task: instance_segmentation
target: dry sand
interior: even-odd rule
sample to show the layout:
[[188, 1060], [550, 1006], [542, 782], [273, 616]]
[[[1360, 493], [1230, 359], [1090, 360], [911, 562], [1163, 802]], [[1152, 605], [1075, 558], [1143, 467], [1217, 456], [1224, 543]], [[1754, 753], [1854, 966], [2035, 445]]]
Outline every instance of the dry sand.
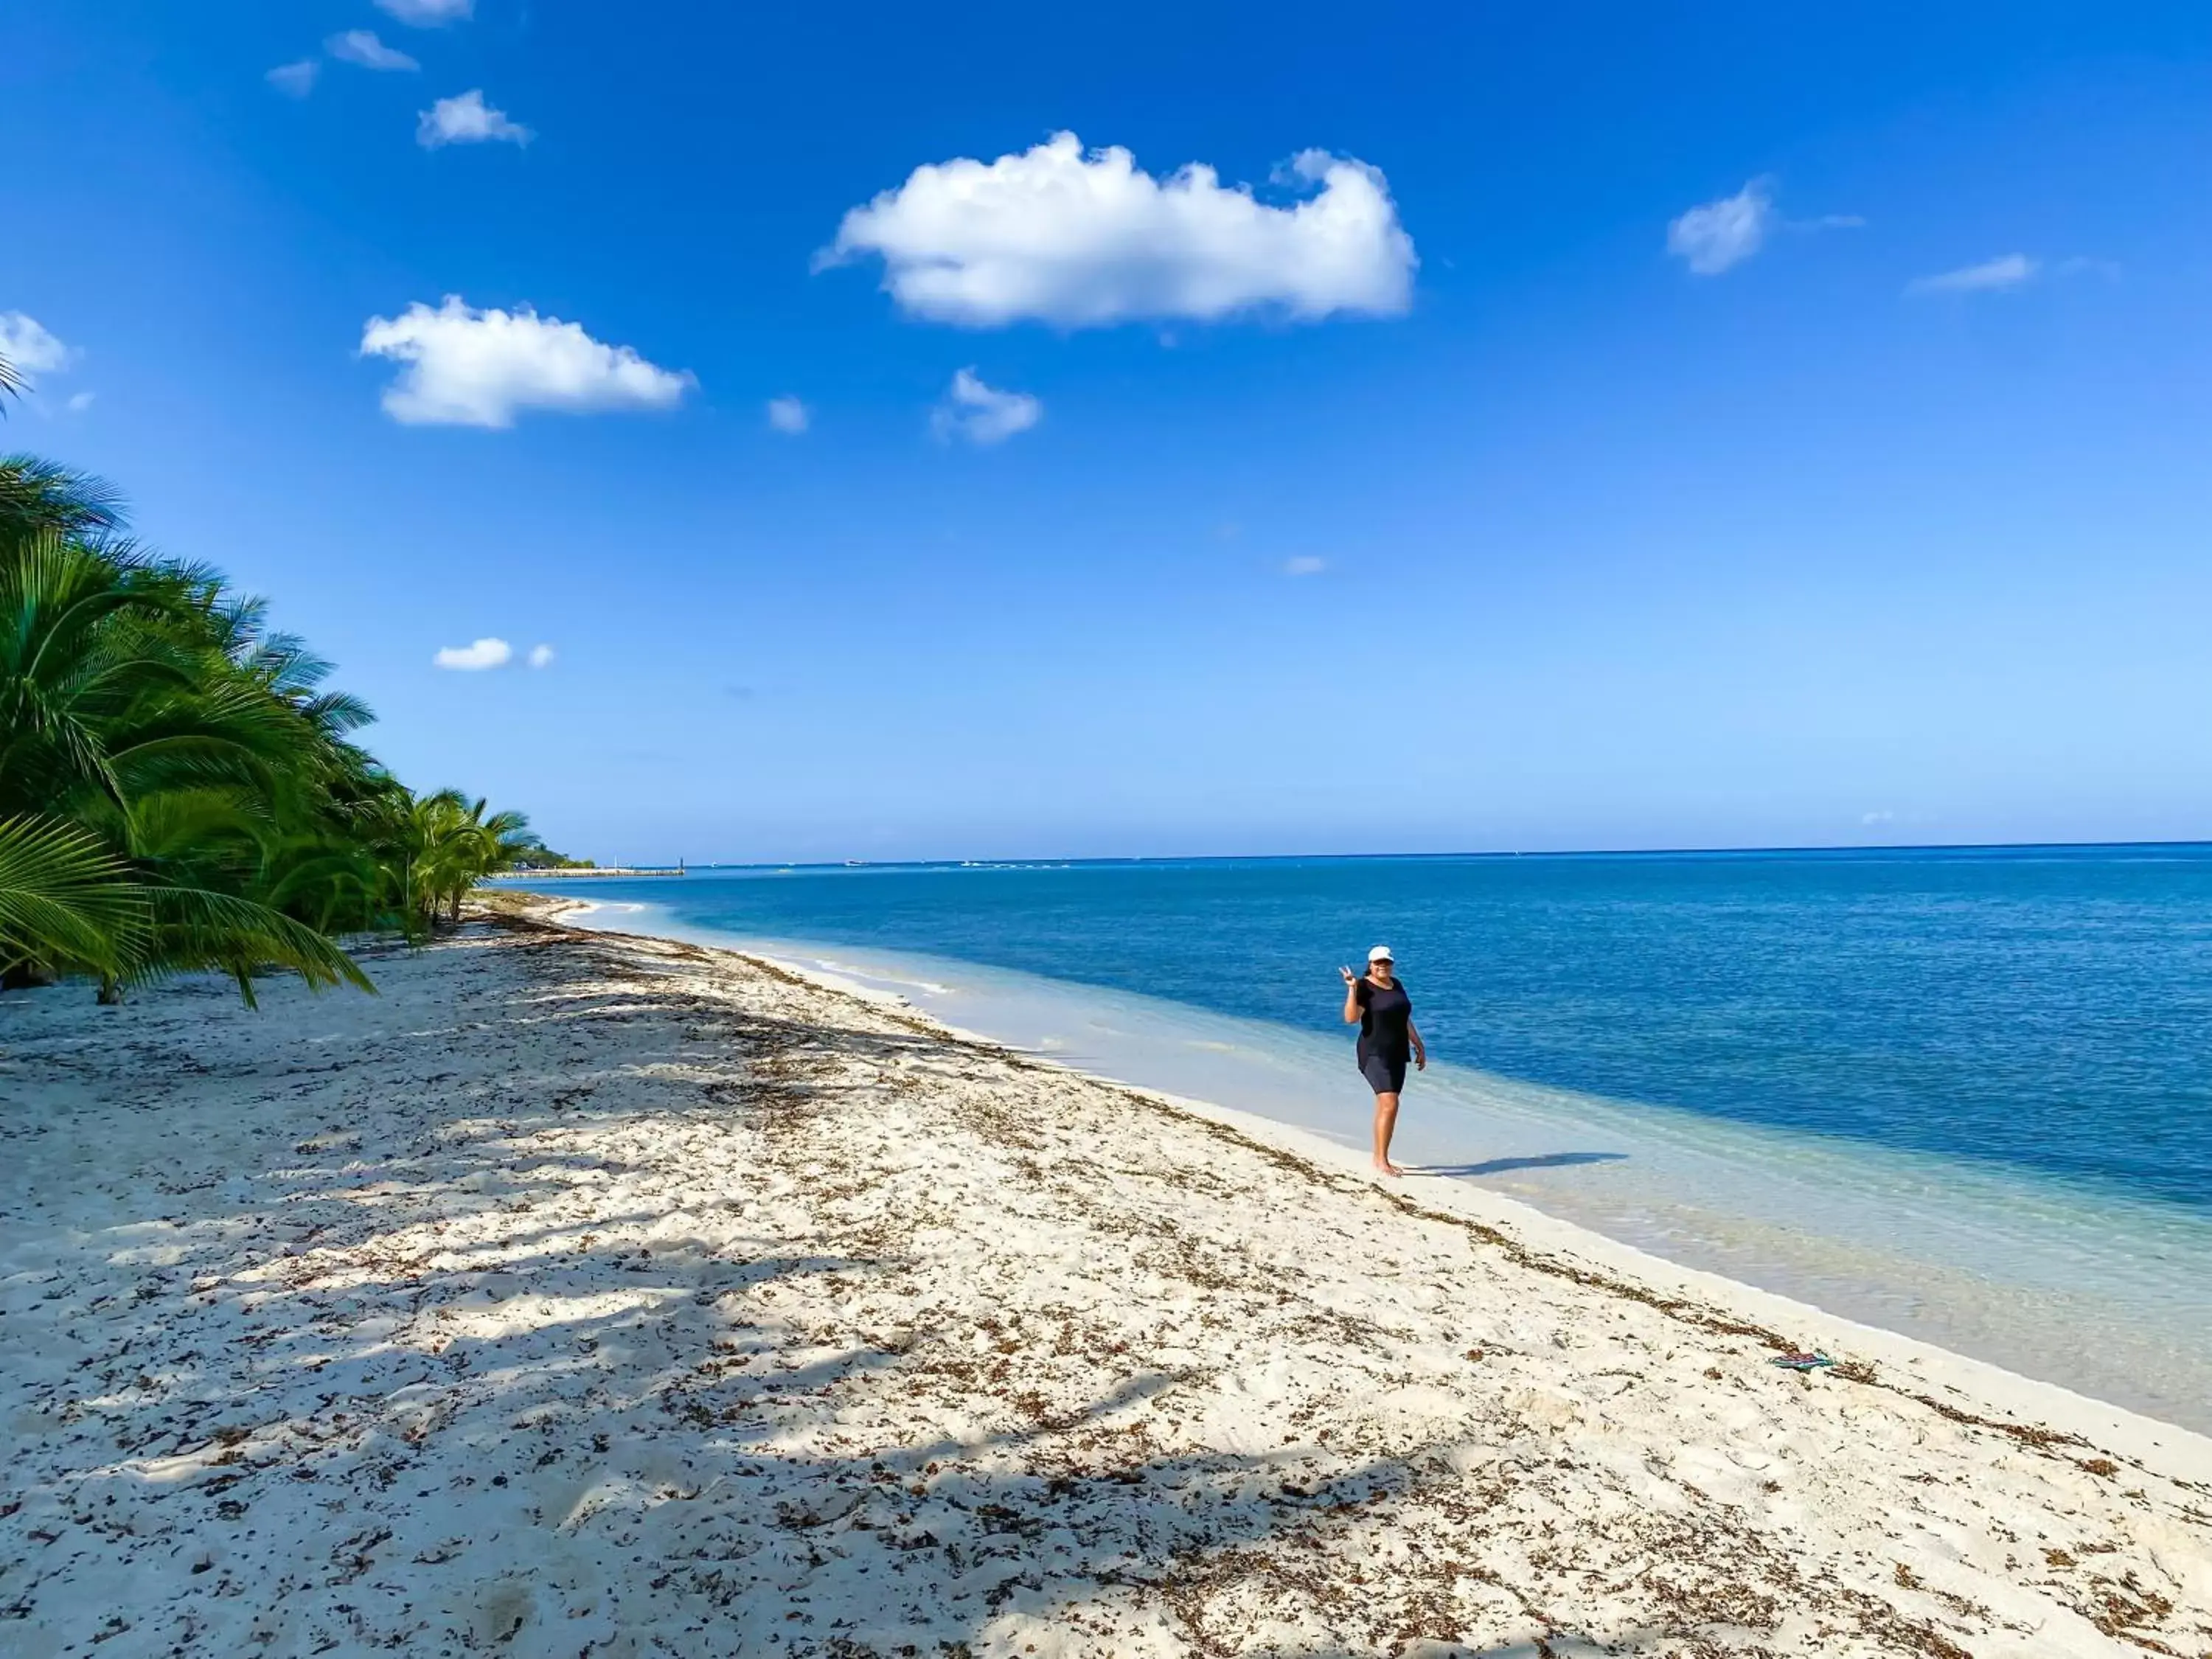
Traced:
[[[631, 1655], [1595, 1654], [2212, 1655], [2212, 1443], [1645, 1257], [1449, 1182], [1379, 1188], [1338, 1149], [1285, 1129], [1087, 1079], [735, 955], [513, 921], [370, 963], [380, 998], [269, 989], [258, 1015], [216, 983], [180, 981], [101, 1011], [81, 988], [0, 999], [1, 1655], [501, 1654], [595, 1659]], [[1804, 1378], [1767, 1364], [1777, 1346], [1820, 1340], [1848, 1363]]]

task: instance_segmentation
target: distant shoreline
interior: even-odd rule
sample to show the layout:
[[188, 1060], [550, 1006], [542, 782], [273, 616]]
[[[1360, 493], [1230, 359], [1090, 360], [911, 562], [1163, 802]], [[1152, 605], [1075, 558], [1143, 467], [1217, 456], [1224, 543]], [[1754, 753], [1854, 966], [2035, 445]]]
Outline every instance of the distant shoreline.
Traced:
[[536, 876], [677, 874], [701, 871], [856, 872], [1024, 868], [1103, 868], [1165, 865], [1348, 862], [1455, 862], [1820, 860], [1944, 858], [2128, 853], [2212, 856], [2212, 839], [2158, 841], [1891, 843], [1562, 849], [1053, 855], [854, 860], [708, 860], [670, 869], [549, 870], [511, 872], [501, 879], [522, 879]]
[[512, 881], [558, 878], [653, 877], [681, 877], [686, 873], [684, 866], [659, 867], [601, 866], [530, 869], [506, 872], [495, 879]]

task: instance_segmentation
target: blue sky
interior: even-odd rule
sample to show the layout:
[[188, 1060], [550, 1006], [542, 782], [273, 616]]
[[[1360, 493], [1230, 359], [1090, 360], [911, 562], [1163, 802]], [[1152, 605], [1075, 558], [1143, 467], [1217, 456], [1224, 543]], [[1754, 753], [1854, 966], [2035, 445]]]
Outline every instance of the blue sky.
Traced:
[[[129, 492], [143, 536], [266, 593], [380, 712], [372, 746], [418, 786], [452, 782], [526, 808], [556, 845], [604, 858], [866, 858], [2193, 837], [2212, 834], [2212, 11], [2177, 5], [1590, 6], [1080, 13], [597, 7], [527, 0], [286, 0], [219, 8], [18, 0], [0, 83], [10, 234], [0, 250], [0, 325], [40, 382], [0, 438], [109, 475]], [[509, 648], [496, 667], [438, 667], [484, 639]]]

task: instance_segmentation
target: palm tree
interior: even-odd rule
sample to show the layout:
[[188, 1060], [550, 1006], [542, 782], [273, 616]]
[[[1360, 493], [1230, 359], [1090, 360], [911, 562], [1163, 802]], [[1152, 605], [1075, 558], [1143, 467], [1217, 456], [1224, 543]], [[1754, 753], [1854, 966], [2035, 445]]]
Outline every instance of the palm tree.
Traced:
[[[97, 479], [21, 453], [0, 457], [0, 534], [46, 528], [82, 531], [104, 531], [114, 528], [121, 519], [122, 500], [112, 488]], [[27, 384], [21, 372], [4, 354], [0, 354], [0, 416], [5, 416], [7, 398], [19, 397]]]
[[100, 480], [22, 453], [0, 456], [0, 533], [18, 533], [47, 527], [73, 532], [104, 532], [114, 529], [122, 519], [121, 496]]
[[[295, 636], [270, 630], [263, 602], [232, 594], [212, 570], [152, 557], [120, 534], [118, 497], [99, 482], [26, 457], [0, 458], [0, 985], [76, 974], [97, 978], [104, 1001], [160, 972], [210, 968], [230, 974], [250, 1004], [254, 975], [271, 966], [292, 969], [314, 985], [371, 986], [336, 939], [392, 926], [422, 938], [442, 919], [458, 921], [465, 893], [540, 846], [523, 817], [447, 790], [416, 798], [352, 740], [373, 716], [357, 699], [325, 687], [331, 667]], [[0, 398], [16, 382], [0, 358]]]
[[[0, 985], [58, 956], [74, 957], [105, 974], [120, 971], [148, 932], [149, 911], [128, 868], [88, 832], [75, 825], [33, 813], [0, 818]], [[0, 457], [0, 534], [19, 535], [47, 526], [96, 520], [106, 498], [72, 475], [23, 456]], [[11, 360], [0, 353], [0, 414], [5, 414], [5, 398], [20, 395], [24, 381]]]
[[[93, 973], [110, 1000], [128, 983], [174, 968], [217, 967], [232, 973], [250, 1000], [252, 970], [264, 963], [291, 968], [315, 984], [368, 984], [358, 968], [325, 937], [258, 901], [250, 890], [262, 825], [254, 804], [321, 738], [313, 720], [222, 652], [221, 636], [206, 626], [219, 586], [204, 571], [149, 561], [125, 543], [100, 544], [51, 525], [0, 537], [0, 806], [15, 836], [8, 966], [15, 975]], [[104, 853], [101, 882], [129, 881], [134, 923], [99, 927], [100, 944], [39, 893], [60, 859], [90, 881], [90, 849]]]
[[447, 922], [459, 923], [463, 898], [482, 878], [512, 868], [541, 843], [528, 830], [526, 816], [512, 810], [487, 815], [488, 802], [481, 798], [471, 802], [457, 790], [445, 789], [414, 799], [408, 825], [408, 899], [410, 909], [426, 927], [443, 915]]
[[[471, 806], [471, 823], [475, 840], [476, 869], [471, 885], [487, 877], [511, 871], [532, 852], [542, 849], [543, 842], [529, 830], [527, 816], [519, 811], [507, 810], [485, 817], [487, 801], [480, 798]], [[459, 921], [461, 893], [453, 894], [451, 919], [456, 923]]]
[[205, 969], [230, 974], [249, 1006], [255, 1001], [251, 978], [264, 964], [290, 969], [316, 988], [343, 983], [369, 991], [374, 988], [349, 957], [325, 933], [266, 902], [264, 877], [282, 831], [266, 805], [245, 791], [212, 787], [157, 791], [134, 803], [126, 817], [124, 840], [133, 867], [141, 876], [153, 918], [151, 937], [123, 975], [102, 975], [102, 1000], [116, 1000], [124, 984], [163, 973]]

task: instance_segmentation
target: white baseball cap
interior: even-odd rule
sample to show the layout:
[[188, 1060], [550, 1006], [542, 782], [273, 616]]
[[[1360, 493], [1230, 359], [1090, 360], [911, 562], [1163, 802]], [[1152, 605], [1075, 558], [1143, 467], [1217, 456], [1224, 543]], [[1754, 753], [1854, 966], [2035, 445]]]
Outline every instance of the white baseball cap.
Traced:
[[1367, 960], [1371, 963], [1377, 962], [1394, 962], [1395, 958], [1389, 947], [1384, 945], [1377, 945], [1369, 951]]

